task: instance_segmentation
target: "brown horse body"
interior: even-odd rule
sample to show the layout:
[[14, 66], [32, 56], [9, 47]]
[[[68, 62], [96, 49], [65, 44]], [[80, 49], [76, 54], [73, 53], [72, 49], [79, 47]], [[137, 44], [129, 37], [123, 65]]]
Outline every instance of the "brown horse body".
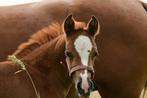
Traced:
[[[76, 3], [72, 2], [71, 6], [65, 3], [63, 4], [56, 3], [58, 4], [39, 4], [38, 3], [39, 7], [34, 7], [34, 9], [38, 9], [38, 11], [42, 12], [39, 17], [39, 22], [38, 26], [32, 25], [30, 24], [37, 23], [37, 19], [35, 17], [32, 21], [34, 20], [34, 22], [29, 21], [28, 24], [23, 23], [25, 26], [19, 24], [20, 21], [16, 22], [20, 25], [15, 28], [9, 29], [7, 30], [13, 31], [18, 34], [23, 32], [30, 31], [29, 33], [33, 32], [54, 20], [60, 21], [64, 19], [68, 12], [73, 13], [77, 19], [86, 21], [90, 18], [88, 17], [93, 14], [99, 17], [101, 28], [101, 32], [97, 40], [98, 49], [100, 54], [99, 60], [95, 62], [95, 66], [96, 74], [94, 79], [97, 85], [102, 97], [107, 98], [139, 98], [140, 93], [147, 79], [147, 64], [146, 60], [147, 56], [147, 28], [146, 30], [147, 20], [146, 13], [141, 4], [137, 1], [132, 2], [131, 0], [120, 1], [116, 0], [104, 1], [95, 1], [93, 0], [89, 2], [81, 1], [77, 1]], [[8, 25], [8, 22], [3, 22], [3, 25], [1, 27]], [[20, 31], [16, 30], [19, 26], [23, 27]], [[29, 25], [33, 26], [32, 30], [27, 28]], [[52, 11], [53, 8], [56, 8], [56, 11]], [[42, 13], [46, 11], [50, 13]], [[12, 51], [16, 44], [10, 44], [14, 45]], [[21, 18], [19, 19], [24, 21], [26, 21]], [[33, 15], [38, 16], [32, 12]], [[9, 21], [10, 24], [14, 22]], [[10, 45], [8, 49], [12, 48]], [[62, 9], [61, 7], [62, 4]], [[8, 41], [11, 42], [13, 41]]]
[[[65, 40], [67, 40], [62, 30], [62, 26], [57, 24], [54, 24], [47, 27], [32, 36], [29, 40], [29, 41], [21, 45], [18, 49], [14, 54], [20, 58], [24, 63], [34, 82], [35, 87], [36, 85], [37, 92], [41, 96], [38, 98], [49, 98], [47, 97], [56, 98], [66, 98], [67, 95], [69, 90], [73, 83], [70, 78], [68, 73], [67, 66], [62, 63], [60, 63], [65, 61], [65, 54], [64, 56], [65, 50]], [[10, 61], [5, 61], [7, 62], [1, 62], [0, 65], [0, 81], [1, 79], [0, 86], [1, 84], [0, 92], [0, 96], [6, 98], [21, 98], [19, 97], [26, 98], [35, 98], [35, 90], [32, 82], [29, 78], [29, 76], [27, 72], [23, 71], [17, 72], [21, 69], [20, 65]], [[82, 31], [81, 30], [81, 26], [75, 25], [77, 31]], [[79, 35], [81, 34], [78, 32], [79, 33], [74, 32]], [[32, 50], [32, 47], [35, 47], [35, 49]], [[36, 45], [40, 47], [36, 48]], [[81, 97], [84, 98], [88, 98], [86, 97]]]
[[[103, 28], [107, 30], [109, 24], [109, 27], [113, 26], [114, 27], [113, 32], [115, 32], [120, 31], [116, 28], [120, 25], [130, 25], [128, 24], [123, 24], [120, 22], [124, 20], [127, 22], [131, 21], [130, 22], [133, 26], [133, 22], [137, 21], [140, 23], [139, 24], [146, 21], [146, 13], [141, 3], [140, 2], [135, 0], [132, 3], [132, 0], [124, 0], [126, 1], [118, 0], [110, 0], [109, 2], [92, 0], [89, 1], [77, 0], [70, 2], [65, 2], [65, 0], [58, 2], [54, 1], [50, 2], [51, 1], [46, 1], [42, 2], [22, 5], [5, 7], [0, 7], [0, 14], [1, 12], [0, 19], [0, 37], [1, 37], [0, 41], [0, 45], [2, 45], [0, 49], [1, 51], [0, 56], [0, 60], [2, 61], [10, 54], [14, 51], [19, 44], [27, 40], [31, 34], [50, 24], [51, 22], [56, 21], [60, 22], [61, 23], [64, 18], [70, 13], [73, 13], [76, 18], [81, 20], [88, 21], [90, 15], [94, 14], [95, 15], [100, 18], [100, 22], [104, 25]], [[118, 22], [113, 24], [112, 25], [113, 22]], [[56, 9], [54, 10], [51, 9]], [[132, 21], [129, 20], [131, 19]], [[132, 27], [135, 28], [137, 27]]]
[[[61, 59], [61, 56], [64, 55], [59, 53], [59, 51], [57, 56], [56, 53], [57, 49], [54, 49], [56, 44], [55, 44], [58, 38], [57, 38], [50, 42], [45, 44], [40, 47], [26, 56], [22, 58], [22, 61], [25, 62], [27, 70], [28, 70], [31, 76], [34, 81], [37, 91], [40, 95], [40, 98], [66, 98], [67, 94], [72, 83], [71, 79], [69, 78], [68, 73], [66, 70], [66, 66], [61, 65], [60, 62], [59, 55]], [[21, 71], [21, 72], [15, 74], [15, 72], [19, 71], [21, 67], [19, 66], [21, 65], [17, 65], [10, 61], [5, 61], [7, 62], [1, 62], [0, 65], [0, 81], [1, 79], [0, 86], [0, 97], [3, 98], [36, 98], [36, 95], [32, 84], [26, 72], [25, 71]], [[54, 55], [54, 57], [51, 56]]]

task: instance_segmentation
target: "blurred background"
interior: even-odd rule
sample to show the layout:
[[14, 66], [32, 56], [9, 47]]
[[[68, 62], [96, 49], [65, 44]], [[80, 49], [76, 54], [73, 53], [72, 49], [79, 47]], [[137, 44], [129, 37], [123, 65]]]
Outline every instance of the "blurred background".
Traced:
[[[0, 6], [7, 6], [16, 5], [30, 3], [37, 2], [41, 2], [43, 0], [0, 0]], [[139, 0], [145, 2], [147, 3], [147, 0]], [[51, 0], [49, 1], [53, 1], [55, 0]]]
[[15, 5], [24, 4], [36, 2], [41, 2], [43, 0], [0, 0], [0, 6], [8, 6]]

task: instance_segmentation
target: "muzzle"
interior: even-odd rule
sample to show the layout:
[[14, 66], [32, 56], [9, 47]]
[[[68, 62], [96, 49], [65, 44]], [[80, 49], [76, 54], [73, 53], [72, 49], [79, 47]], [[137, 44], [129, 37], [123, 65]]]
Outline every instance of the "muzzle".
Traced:
[[86, 70], [90, 72], [93, 79], [94, 77], [94, 72], [95, 74], [93, 66], [89, 66], [81, 65], [76, 65], [78, 66], [70, 67], [68, 68], [69, 72], [69, 76], [71, 77], [74, 72], [81, 70]]

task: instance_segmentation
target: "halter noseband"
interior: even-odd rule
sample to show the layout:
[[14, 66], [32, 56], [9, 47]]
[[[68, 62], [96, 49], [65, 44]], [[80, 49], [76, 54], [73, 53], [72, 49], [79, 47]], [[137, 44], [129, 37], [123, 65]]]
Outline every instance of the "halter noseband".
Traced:
[[93, 78], [94, 76], [94, 71], [93, 66], [88, 66], [82, 65], [79, 65], [69, 68], [69, 76], [72, 76], [73, 73], [79, 70], [88, 70], [92, 75]]

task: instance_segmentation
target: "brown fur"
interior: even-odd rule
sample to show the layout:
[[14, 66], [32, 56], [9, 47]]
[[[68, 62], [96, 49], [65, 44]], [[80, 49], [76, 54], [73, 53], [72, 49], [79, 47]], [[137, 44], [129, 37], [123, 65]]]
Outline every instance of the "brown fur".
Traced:
[[[20, 58], [24, 62], [34, 81], [37, 88], [37, 90], [40, 94], [41, 98], [48, 98], [48, 96], [52, 98], [64, 98], [66, 97], [70, 87], [72, 84], [68, 75], [68, 72], [67, 67], [60, 64], [60, 61], [63, 61], [64, 57], [65, 40], [65, 36], [62, 30], [62, 26], [57, 23], [53, 23], [53, 24], [49, 26], [44, 28], [31, 36], [31, 37], [27, 42], [20, 45], [14, 54]], [[0, 64], [1, 74], [0, 78], [1, 82], [0, 81], [1, 88], [0, 93], [0, 97], [7, 98], [35, 98], [35, 94], [32, 86], [29, 79], [27, 78], [27, 74], [24, 71], [19, 73], [15, 75], [14, 73], [19, 70], [20, 67], [11, 62], [1, 62]], [[79, 22], [76, 26], [76, 30], [82, 29], [86, 26], [84, 25], [83, 27], [83, 24]], [[5, 88], [4, 87], [9, 90], [4, 92], [1, 90]], [[12, 82], [13, 81], [14, 82], [10, 84], [10, 79], [9, 81], [10, 78]], [[44, 84], [47, 88], [43, 89], [44, 87], [43, 88]], [[13, 88], [13, 86], [19, 87], [20, 88]], [[49, 80], [45, 82], [42, 81], [45, 81], [45, 79]], [[10, 88], [9, 85], [12, 85], [12, 88]], [[27, 87], [23, 88], [24, 84]], [[21, 93], [21, 91], [25, 92], [26, 93]], [[20, 79], [14, 79], [18, 77]], [[6, 86], [4, 83], [8, 84]], [[55, 77], [51, 76], [55, 75]], [[13, 92], [9, 91], [13, 90]], [[65, 84], [61, 84], [64, 83], [65, 81]], [[5, 71], [7, 72], [2, 72]], [[56, 85], [53, 84], [55, 83]]]
[[[7, 55], [11, 54], [15, 51], [17, 46], [28, 39], [32, 34], [36, 32], [42, 28], [47, 26], [54, 21], [59, 21], [57, 22], [61, 23], [69, 13], [73, 13], [76, 17], [78, 19], [85, 20], [83, 21], [88, 21], [90, 15], [96, 15], [96, 16], [101, 18], [102, 22], [103, 23], [107, 23], [110, 17], [112, 21], [116, 19], [117, 15], [112, 16], [114, 14], [123, 15], [122, 10], [126, 11], [127, 12], [123, 14], [131, 13], [130, 14], [125, 16], [128, 17], [138, 17], [136, 20], [141, 21], [143, 21], [139, 19], [144, 19], [137, 16], [140, 16], [136, 13], [142, 13], [146, 14], [145, 10], [143, 9], [142, 5], [138, 0], [134, 0], [132, 4], [131, 2], [133, 1], [129, 0], [121, 1], [110, 0], [110, 4], [106, 2], [102, 1], [98, 1], [94, 0], [90, 1], [77, 0], [73, 1], [73, 4], [68, 3], [61, 0], [60, 2], [54, 2], [54, 0], [51, 4], [50, 0], [45, 0], [47, 1], [41, 2], [14, 6], [4, 7], [0, 7], [0, 14], [1, 12], [0, 21], [0, 37], [1, 35], [0, 43], [1, 47], [0, 48], [2, 52], [0, 54], [0, 61], [6, 60], [7, 56]], [[114, 6], [114, 4], [118, 5], [119, 6]], [[111, 11], [111, 14], [108, 12]], [[55, 9], [55, 11], [53, 10], [51, 9]], [[126, 5], [124, 6], [121, 5]], [[118, 10], [115, 9], [117, 8]], [[126, 9], [129, 8], [128, 10]], [[114, 17], [113, 19], [111, 18]]]
[[81, 20], [87, 22], [92, 14], [99, 18], [101, 27], [101, 32], [99, 36], [96, 40], [97, 40], [98, 49], [100, 53], [99, 62], [98, 59], [95, 63], [95, 77], [94, 79], [96, 83], [102, 97], [107, 98], [138, 98], [142, 88], [144, 87], [145, 82], [147, 79], [147, 64], [146, 60], [147, 56], [147, 36], [146, 31], [147, 33], [146, 24], [147, 26], [146, 20], [147, 22], [146, 12], [141, 3], [137, 0], [131, 1], [133, 0], [111, 0], [107, 1], [103, 0], [87, 0], [89, 1], [81, 0], [75, 0], [72, 4], [63, 2], [51, 3], [50, 2], [38, 3], [22, 6], [6, 7], [0, 8], [1, 15], [0, 18], [1, 23], [0, 24], [0, 37], [1, 35], [0, 44], [1, 53], [0, 55], [3, 60], [7, 55], [12, 53], [18, 45], [26, 40], [31, 34], [48, 25], [54, 21], [62, 22], [69, 13], [73, 13], [77, 20]]
[[[61, 37], [58, 37], [53, 40], [42, 45], [38, 48], [21, 59], [25, 64], [27, 69], [31, 75], [34, 81], [41, 98], [49, 98], [47, 97], [56, 98], [65, 98], [72, 83], [68, 75], [66, 66], [64, 66], [61, 64], [60, 63], [60, 59], [64, 57], [63, 55], [64, 53], [64, 45], [63, 41], [60, 40], [60, 43], [62, 43], [62, 47], [61, 45], [58, 49], [59, 50], [55, 49], [57, 43]], [[3, 98], [36, 98], [36, 96], [34, 92], [34, 90], [28, 76], [25, 71], [19, 72], [21, 73], [13, 74], [17, 71], [21, 69], [20, 68], [19, 65], [17, 65], [10, 61], [5, 61], [7, 62], [1, 62], [0, 65], [0, 81], [1, 79], [0, 86], [1, 86], [0, 91], [0, 97]]]
[[[62, 26], [54, 23], [54, 24], [44, 28], [38, 32], [32, 35], [28, 42], [25, 43], [28, 45], [21, 44], [15, 54], [19, 56], [20, 56], [22, 61], [23, 61], [31, 75], [34, 81], [37, 88], [37, 90], [40, 94], [41, 98], [49, 98], [47, 97], [56, 98], [64, 98], [66, 97], [70, 87], [72, 84], [72, 82], [69, 77], [68, 74], [67, 66], [64, 66], [59, 62], [64, 60], [65, 40], [65, 36], [62, 30], [61, 31]], [[1, 62], [0, 65], [0, 78], [1, 82], [0, 83], [1, 87], [0, 92], [0, 97], [7, 98], [35, 98], [35, 94], [32, 86], [25, 71], [23, 71], [17, 74], [13, 74], [17, 71], [21, 69], [20, 68], [19, 65], [15, 65], [14, 63], [10, 61], [5, 61], [7, 62]], [[84, 28], [86, 26], [82, 27], [82, 23], [78, 24], [76, 24], [76, 30]], [[32, 48], [34, 44], [34, 43], [38, 45], [39, 46], [32, 49]], [[15, 87], [17, 88], [15, 90], [14, 86]], [[22, 94], [21, 90], [22, 91], [24, 92]], [[25, 88], [23, 88], [24, 86], [25, 84]], [[11, 88], [8, 86], [12, 86]], [[9, 91], [13, 90], [13, 92]], [[46, 86], [46, 88], [43, 87]], [[6, 87], [7, 91], [5, 89]], [[31, 43], [34, 42], [33, 44]], [[20, 54], [22, 53], [23, 55]]]
[[[56, 22], [57, 23], [52, 23], [52, 24], [46, 27], [45, 27], [34, 34], [33, 34], [27, 42], [23, 43], [22, 44], [18, 46], [18, 48], [13, 54], [20, 58], [24, 57], [25, 56], [37, 48], [46, 43], [49, 42], [60, 35], [61, 35], [65, 34], [63, 32], [62, 24], [61, 26], [60, 24]], [[85, 23], [81, 22], [75, 22], [76, 26], [75, 24], [75, 30], [84, 29], [86, 27]]]
[[53, 24], [48, 26], [38, 31], [37, 33], [33, 34], [27, 42], [23, 43], [20, 45], [19, 45], [18, 49], [14, 52], [14, 56], [15, 54], [16, 56], [20, 57], [20, 58], [25, 56], [35, 49], [48, 42], [57, 37], [61, 34], [63, 34], [62, 30], [60, 29], [62, 29], [59, 23], [55, 23]]

